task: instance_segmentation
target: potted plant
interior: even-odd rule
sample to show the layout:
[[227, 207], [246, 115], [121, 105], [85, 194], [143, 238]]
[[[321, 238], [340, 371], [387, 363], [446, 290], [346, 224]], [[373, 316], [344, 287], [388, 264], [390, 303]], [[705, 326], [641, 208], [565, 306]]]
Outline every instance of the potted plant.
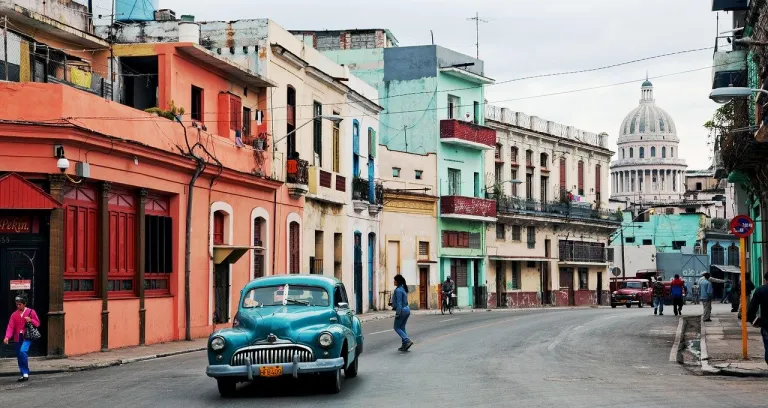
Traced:
[[260, 151], [266, 149], [267, 143], [267, 134], [266, 132], [262, 132], [257, 136], [253, 140], [253, 146], [255, 150], [259, 150]]
[[155, 107], [145, 109], [145, 112], [151, 113], [157, 116], [163, 117], [172, 121], [177, 120], [181, 122], [185, 113], [185, 109], [182, 107], [177, 107], [172, 99], [169, 103], [169, 109], [165, 110]]

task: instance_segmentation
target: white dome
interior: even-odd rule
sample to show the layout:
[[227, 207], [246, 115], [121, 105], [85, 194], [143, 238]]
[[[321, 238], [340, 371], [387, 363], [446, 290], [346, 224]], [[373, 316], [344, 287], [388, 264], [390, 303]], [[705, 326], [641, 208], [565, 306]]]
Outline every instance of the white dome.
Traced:
[[642, 97], [641, 95], [640, 105], [628, 113], [622, 123], [619, 133], [619, 144], [629, 136], [660, 136], [665, 140], [678, 141], [675, 124], [670, 115], [665, 111], [657, 106], [653, 97], [653, 86], [649, 81], [645, 81], [641, 89]]

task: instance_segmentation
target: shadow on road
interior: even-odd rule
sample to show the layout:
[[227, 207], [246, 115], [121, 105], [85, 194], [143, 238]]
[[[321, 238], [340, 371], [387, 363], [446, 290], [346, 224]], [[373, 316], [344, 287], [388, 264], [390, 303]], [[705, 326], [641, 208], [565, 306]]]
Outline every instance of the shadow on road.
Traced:
[[[333, 398], [335, 394], [330, 394], [322, 385], [322, 381], [316, 376], [307, 376], [296, 379], [289, 378], [271, 379], [258, 379], [252, 382], [239, 384], [236, 396], [227, 400], [264, 399], [289, 397], [313, 399], [325, 397]], [[356, 378], [347, 380], [342, 376], [341, 395], [348, 393], [354, 394], [365, 386], [365, 379], [362, 375]], [[219, 396], [214, 383], [213, 384], [211, 395], [211, 400], [222, 400]]]

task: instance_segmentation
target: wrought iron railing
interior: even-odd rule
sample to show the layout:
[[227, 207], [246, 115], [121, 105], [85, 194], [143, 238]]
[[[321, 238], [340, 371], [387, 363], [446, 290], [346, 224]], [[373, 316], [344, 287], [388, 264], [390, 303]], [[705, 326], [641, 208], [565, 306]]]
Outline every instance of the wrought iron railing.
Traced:
[[358, 177], [355, 177], [352, 181], [352, 196], [353, 200], [365, 201], [372, 204], [381, 205], [383, 204], [384, 192], [383, 184], [379, 180], [375, 180], [373, 184], [373, 197], [371, 197], [371, 185], [370, 180]]
[[287, 182], [294, 184], [302, 184], [307, 185], [309, 177], [309, 165], [308, 161], [300, 159], [289, 159], [287, 162]]
[[596, 209], [590, 206], [573, 202], [552, 201], [548, 202], [544, 202], [515, 197], [493, 197], [489, 196], [489, 198], [495, 198], [497, 205], [497, 213], [501, 214], [508, 213], [533, 215], [534, 216], [547, 216], [571, 219], [598, 220], [621, 223], [622, 217], [618, 212]]

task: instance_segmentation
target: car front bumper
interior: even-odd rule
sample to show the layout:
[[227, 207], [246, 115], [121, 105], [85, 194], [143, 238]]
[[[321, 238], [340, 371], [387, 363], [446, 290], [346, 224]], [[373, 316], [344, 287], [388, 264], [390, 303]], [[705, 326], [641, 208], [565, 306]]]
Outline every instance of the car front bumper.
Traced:
[[218, 365], [209, 365], [206, 370], [207, 376], [215, 378], [234, 377], [246, 378], [251, 381], [255, 377], [260, 377], [260, 367], [271, 367], [282, 366], [282, 376], [292, 375], [295, 379], [299, 374], [305, 374], [331, 372], [342, 368], [344, 364], [344, 359], [340, 357], [332, 359], [319, 359], [313, 362], [297, 362], [278, 364], [249, 364], [241, 366], [232, 366], [228, 364]]

